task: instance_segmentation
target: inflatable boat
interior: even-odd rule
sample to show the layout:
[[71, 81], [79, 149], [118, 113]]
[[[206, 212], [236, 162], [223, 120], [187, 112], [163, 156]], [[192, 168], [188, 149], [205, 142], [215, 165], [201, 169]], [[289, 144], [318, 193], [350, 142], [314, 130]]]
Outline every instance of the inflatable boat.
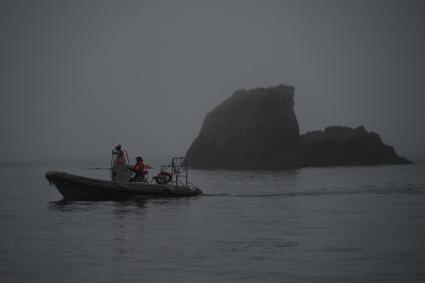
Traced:
[[117, 166], [112, 166], [111, 175], [112, 181], [96, 179], [74, 175], [65, 172], [49, 171], [44, 175], [51, 185], [54, 185], [63, 196], [65, 200], [114, 200], [125, 199], [135, 197], [183, 197], [199, 195], [203, 192], [195, 186], [188, 183], [187, 176], [187, 160], [183, 157], [173, 158], [171, 164], [161, 166], [161, 172], [165, 172], [165, 168], [171, 168], [170, 178], [165, 181], [154, 177], [150, 183], [146, 180], [138, 182], [130, 182], [128, 178], [122, 179], [126, 174], [116, 174]]

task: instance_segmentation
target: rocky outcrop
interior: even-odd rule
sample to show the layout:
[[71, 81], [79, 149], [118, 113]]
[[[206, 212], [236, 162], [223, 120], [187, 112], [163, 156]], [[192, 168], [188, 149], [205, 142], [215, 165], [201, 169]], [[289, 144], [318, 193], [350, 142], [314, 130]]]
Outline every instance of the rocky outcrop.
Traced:
[[209, 169], [284, 169], [308, 166], [372, 165], [381, 164], [399, 164], [410, 163], [406, 159], [398, 156], [393, 148], [384, 144], [378, 134], [366, 131], [364, 127], [359, 127], [355, 129], [337, 126], [329, 127], [322, 131], [313, 131], [300, 136], [299, 128], [294, 109], [294, 88], [286, 85], [280, 85], [276, 87], [236, 91], [232, 96], [217, 107], [206, 116], [199, 135], [194, 141], [187, 152], [186, 156], [190, 161], [191, 167]]
[[267, 167], [268, 162], [264, 159], [274, 156], [278, 152], [291, 147], [299, 142], [299, 127], [294, 111], [294, 88], [283, 85], [273, 88], [266, 89], [240, 90], [235, 92], [232, 96], [217, 107], [206, 116], [199, 135], [192, 144], [186, 154], [192, 167], [199, 168], [229, 168], [234, 169]]
[[381, 137], [376, 133], [367, 131], [363, 126], [355, 128], [336, 126], [331, 126], [322, 131], [316, 131], [307, 133], [301, 136], [299, 147], [297, 148], [298, 160], [302, 166], [343, 166], [366, 165], [395, 164], [406, 164], [411, 162], [404, 158], [397, 155], [394, 148], [383, 143]]

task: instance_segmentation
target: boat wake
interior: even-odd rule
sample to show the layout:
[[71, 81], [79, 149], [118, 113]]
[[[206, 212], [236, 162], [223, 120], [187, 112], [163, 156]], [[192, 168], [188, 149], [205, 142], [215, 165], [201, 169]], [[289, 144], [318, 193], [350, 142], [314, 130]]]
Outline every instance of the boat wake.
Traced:
[[254, 194], [246, 193], [204, 193], [203, 196], [208, 197], [235, 197], [258, 198], [290, 197], [318, 196], [339, 195], [356, 195], [369, 194], [384, 195], [397, 194], [420, 195], [425, 195], [425, 186], [420, 188], [396, 188], [386, 189], [382, 188], [364, 189], [355, 190], [339, 189], [326, 189], [311, 191], [286, 192], [266, 193], [252, 193]]

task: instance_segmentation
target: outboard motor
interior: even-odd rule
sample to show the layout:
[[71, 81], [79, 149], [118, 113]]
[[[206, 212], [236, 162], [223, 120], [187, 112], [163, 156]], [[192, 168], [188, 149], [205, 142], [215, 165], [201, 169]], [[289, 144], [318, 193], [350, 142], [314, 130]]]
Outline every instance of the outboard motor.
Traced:
[[111, 167], [111, 181], [117, 183], [129, 182], [129, 180], [131, 176], [131, 172], [128, 167], [128, 155], [126, 151], [121, 149], [121, 145], [117, 145], [113, 151], [112, 150]]

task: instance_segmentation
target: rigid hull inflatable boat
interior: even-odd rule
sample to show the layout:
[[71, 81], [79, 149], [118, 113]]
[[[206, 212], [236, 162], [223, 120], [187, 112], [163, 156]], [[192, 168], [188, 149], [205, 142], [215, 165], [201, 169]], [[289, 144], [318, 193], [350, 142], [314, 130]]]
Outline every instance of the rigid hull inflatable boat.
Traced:
[[154, 177], [150, 183], [145, 180], [138, 182], [129, 182], [128, 179], [120, 179], [127, 174], [117, 174], [116, 170], [118, 166], [112, 166], [112, 172], [111, 173], [112, 181], [89, 178], [75, 175], [64, 172], [52, 171], [47, 172], [45, 175], [50, 184], [54, 185], [66, 200], [108, 200], [123, 199], [135, 197], [181, 197], [198, 195], [202, 193], [200, 189], [195, 186], [188, 184], [187, 177], [187, 160], [183, 157], [173, 158], [171, 165], [161, 166], [161, 172], [165, 172], [165, 168], [170, 168], [169, 179], [159, 179]]

